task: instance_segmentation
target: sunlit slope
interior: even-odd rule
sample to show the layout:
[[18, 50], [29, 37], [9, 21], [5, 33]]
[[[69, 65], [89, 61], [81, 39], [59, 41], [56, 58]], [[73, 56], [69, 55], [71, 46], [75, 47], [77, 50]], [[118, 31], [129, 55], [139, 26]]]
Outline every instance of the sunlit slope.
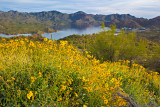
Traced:
[[34, 41], [26, 39], [15, 39], [7, 41], [4, 39], [1, 40], [0, 47], [0, 94], [1, 98], [0, 103], [1, 106], [66, 106], [82, 106], [86, 107], [87, 106], [91, 107], [98, 106], [124, 106], [130, 104], [125, 100], [116, 94], [119, 93], [129, 99], [133, 99], [136, 104], [143, 106], [156, 105], [154, 106], [160, 105], [160, 86], [160, 79], [158, 73], [152, 72], [146, 72], [145, 68], [141, 66], [135, 64], [130, 68], [128, 65], [129, 61], [122, 61], [111, 63], [107, 62], [101, 63], [86, 52], [77, 51], [72, 45], [70, 45], [65, 41], [60, 41], [60, 43], [44, 38], [44, 41]]

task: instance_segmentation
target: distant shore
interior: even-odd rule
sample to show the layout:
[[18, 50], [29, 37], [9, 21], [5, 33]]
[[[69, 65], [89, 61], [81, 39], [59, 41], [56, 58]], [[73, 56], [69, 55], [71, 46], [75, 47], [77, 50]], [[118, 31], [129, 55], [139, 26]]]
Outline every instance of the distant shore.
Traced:
[[7, 36], [12, 35], [19, 35], [23, 34], [21, 35], [28, 34], [35, 35], [33, 34], [40, 35], [46, 33], [52, 33], [60, 31], [58, 30], [54, 30], [52, 31], [47, 31], [49, 32], [42, 31], [32, 32], [28, 32], [20, 33], [22, 32], [12, 33], [5, 33], [0, 31], [0, 34], [3, 34]]

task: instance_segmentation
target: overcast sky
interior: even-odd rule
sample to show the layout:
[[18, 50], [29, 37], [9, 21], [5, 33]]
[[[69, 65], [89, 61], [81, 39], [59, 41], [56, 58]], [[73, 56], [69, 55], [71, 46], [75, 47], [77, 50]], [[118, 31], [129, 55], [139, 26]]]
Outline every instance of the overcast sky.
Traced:
[[34, 12], [47, 11], [56, 10], [65, 13], [73, 13], [79, 11], [83, 11], [87, 13], [96, 14], [103, 14], [105, 15], [118, 13], [119, 14], [129, 14], [133, 15], [137, 17], [152, 18], [158, 16], [160, 16], [160, 0], [0, 0], [0, 10], [4, 11], [15, 10], [16, 10], [20, 12]]

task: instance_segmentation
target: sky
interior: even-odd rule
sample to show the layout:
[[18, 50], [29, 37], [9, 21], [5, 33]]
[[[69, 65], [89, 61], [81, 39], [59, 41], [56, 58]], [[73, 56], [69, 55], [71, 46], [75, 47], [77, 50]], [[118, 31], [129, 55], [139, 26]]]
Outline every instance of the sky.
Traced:
[[90, 14], [102, 14], [106, 15], [111, 14], [117, 14], [115, 13], [122, 14], [130, 14], [137, 17], [149, 18], [147, 19], [153, 18], [157, 16], [160, 16], [160, 0], [0, 0], [0, 10], [3, 11], [15, 10], [21, 12], [33, 12], [50, 11], [55, 10], [59, 11], [63, 13], [73, 13], [79, 11], [83, 11]]

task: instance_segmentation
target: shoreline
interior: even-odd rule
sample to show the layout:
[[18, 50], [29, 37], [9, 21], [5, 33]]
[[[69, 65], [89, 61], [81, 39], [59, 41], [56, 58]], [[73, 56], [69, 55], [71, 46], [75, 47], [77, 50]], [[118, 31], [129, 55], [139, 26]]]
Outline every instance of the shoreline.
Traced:
[[33, 32], [31, 33], [27, 32], [29, 33], [21, 33], [11, 34], [0, 32], [0, 33], [0, 37], [4, 37], [2, 36], [1, 35], [10, 36], [22, 36], [20, 35], [25, 36], [31, 36], [35, 34], [37, 35], [41, 35], [47, 33], [52, 33], [60, 31], [61, 30], [56, 30], [52, 32], [46, 32], [40, 31], [42, 32], [44, 32], [39, 34], [38, 32], [34, 33]]

